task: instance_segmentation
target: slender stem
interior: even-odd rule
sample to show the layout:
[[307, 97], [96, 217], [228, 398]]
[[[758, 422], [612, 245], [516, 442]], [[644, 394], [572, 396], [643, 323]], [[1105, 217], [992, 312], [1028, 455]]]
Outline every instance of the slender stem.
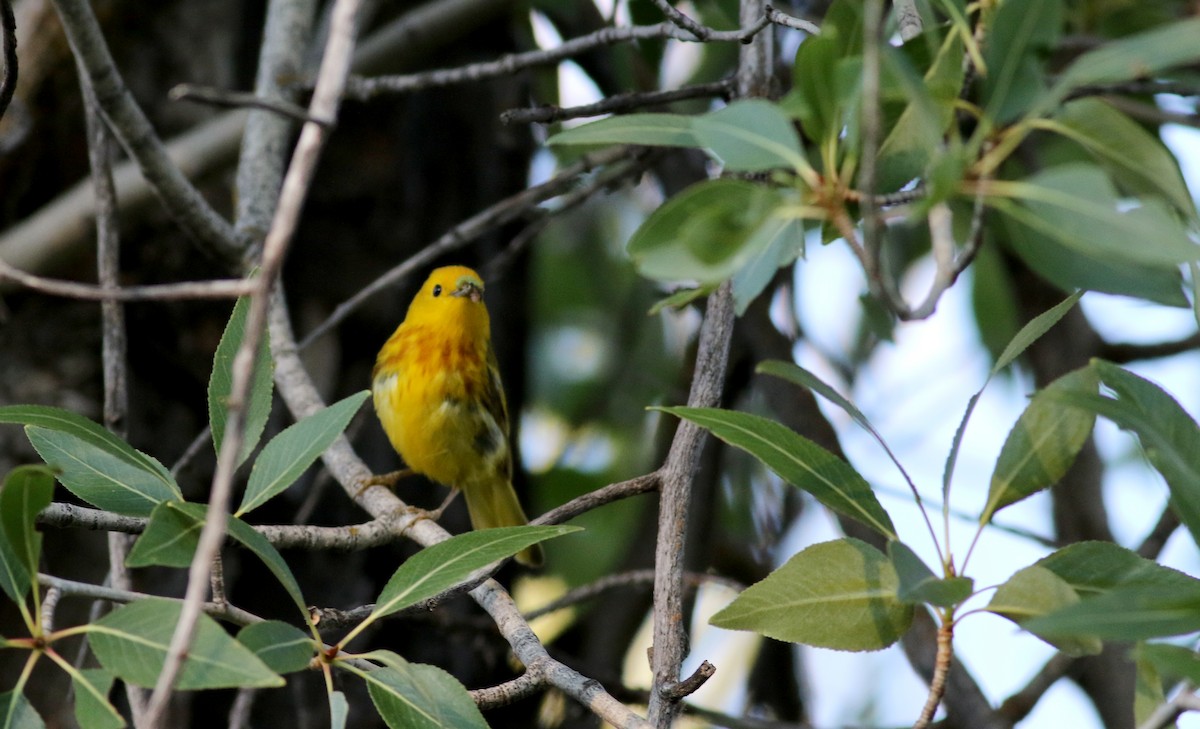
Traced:
[[[171, 693], [191, 641], [209, 580], [212, 562], [223, 541], [233, 480], [245, 422], [245, 404], [252, 375], [254, 359], [266, 325], [272, 291], [298, 223], [299, 215], [328, 133], [327, 126], [310, 122], [304, 125], [284, 181], [278, 207], [264, 245], [260, 274], [256, 280], [258, 289], [252, 297], [243, 340], [234, 358], [225, 437], [220, 450], [207, 516], [189, 572], [189, 580], [183, 609], [170, 643], [165, 663], [152, 695], [147, 713], [148, 724], [153, 728], [162, 722]], [[333, 11], [331, 28], [309, 112], [316, 119], [335, 119], [352, 58], [360, 0], [338, 0]]]
[[945, 691], [947, 678], [951, 663], [954, 622], [951, 615], [944, 613], [937, 635], [937, 651], [934, 672], [930, 683], [928, 697], [920, 715], [912, 729], [927, 729], [931, 723], [937, 708], [940, 703]]

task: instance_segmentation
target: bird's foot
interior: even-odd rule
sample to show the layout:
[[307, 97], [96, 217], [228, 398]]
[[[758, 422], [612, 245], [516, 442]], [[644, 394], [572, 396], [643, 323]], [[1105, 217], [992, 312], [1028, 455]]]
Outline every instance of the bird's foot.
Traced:
[[435, 510], [427, 510], [420, 507], [412, 506], [407, 506], [400, 512], [403, 514], [414, 514], [416, 518], [413, 523], [420, 520], [429, 520], [434, 522], [438, 522], [444, 512], [456, 498], [459, 492], [457, 489], [452, 489], [450, 493], [444, 501]]
[[398, 482], [402, 479], [412, 475], [414, 473], [410, 468], [406, 468], [384, 474], [376, 475], [363, 479], [354, 495], [354, 499], [358, 499], [365, 491], [375, 486], [382, 486], [390, 490], [394, 490]]

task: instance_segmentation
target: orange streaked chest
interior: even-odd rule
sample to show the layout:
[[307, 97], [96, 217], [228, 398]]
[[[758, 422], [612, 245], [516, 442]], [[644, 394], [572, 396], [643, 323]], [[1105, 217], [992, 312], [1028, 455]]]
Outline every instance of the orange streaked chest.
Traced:
[[453, 485], [466, 479], [474, 459], [471, 445], [478, 425], [471, 421], [469, 404], [478, 402], [487, 383], [487, 341], [473, 340], [438, 327], [406, 324], [397, 330], [381, 350], [374, 371], [372, 388], [376, 410], [391, 443], [409, 467], [447, 485]]

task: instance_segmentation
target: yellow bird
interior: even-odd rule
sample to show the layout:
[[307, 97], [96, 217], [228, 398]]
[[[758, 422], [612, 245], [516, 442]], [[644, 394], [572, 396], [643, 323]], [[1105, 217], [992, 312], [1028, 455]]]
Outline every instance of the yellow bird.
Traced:
[[[434, 269], [410, 305], [406, 317], [379, 352], [371, 380], [375, 410], [392, 445], [410, 470], [453, 489], [442, 510], [460, 489], [464, 493], [474, 529], [526, 524], [527, 520], [512, 485], [512, 464], [507, 406], [490, 335], [490, 321], [483, 299], [484, 284], [476, 272], [464, 266], [451, 266]], [[532, 568], [542, 564], [542, 550], [536, 544], [516, 555], [517, 561]]]

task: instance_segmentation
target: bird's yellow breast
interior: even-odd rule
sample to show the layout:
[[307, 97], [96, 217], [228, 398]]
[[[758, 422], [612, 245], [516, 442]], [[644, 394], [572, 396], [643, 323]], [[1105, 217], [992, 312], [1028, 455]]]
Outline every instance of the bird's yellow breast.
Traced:
[[484, 477], [479, 455], [473, 450], [479, 424], [472, 411], [488, 378], [486, 344], [482, 347], [461, 337], [450, 336], [436, 328], [406, 323], [400, 327], [380, 352], [374, 372], [372, 388], [376, 410], [389, 440], [409, 468], [445, 485], [456, 488], [467, 488]]

